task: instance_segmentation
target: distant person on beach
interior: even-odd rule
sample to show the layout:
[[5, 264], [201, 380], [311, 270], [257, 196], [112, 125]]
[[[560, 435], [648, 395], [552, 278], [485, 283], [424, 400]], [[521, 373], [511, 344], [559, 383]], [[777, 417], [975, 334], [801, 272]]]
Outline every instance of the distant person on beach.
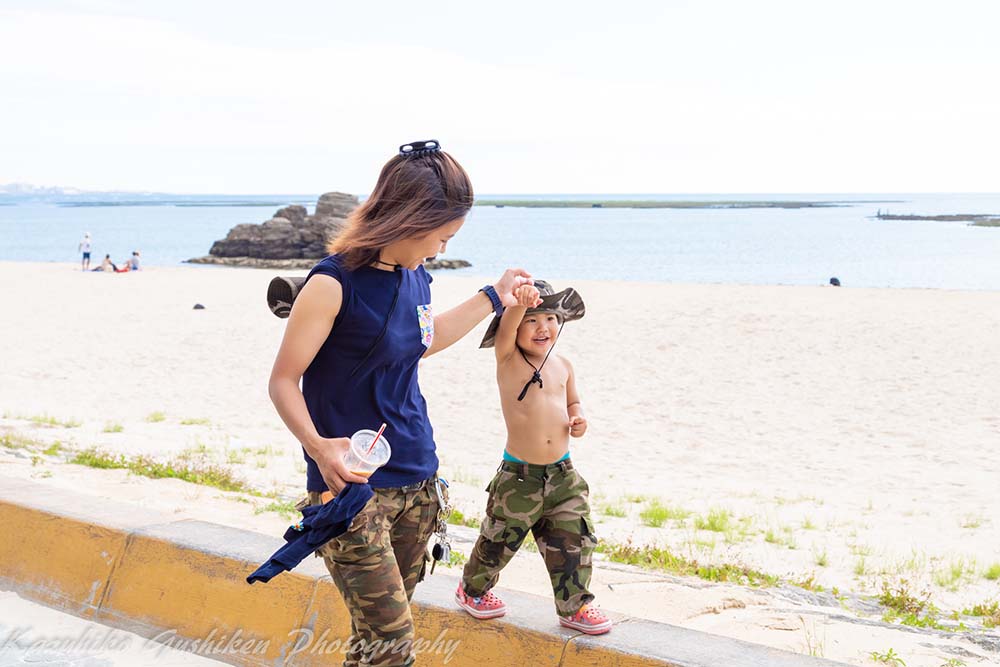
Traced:
[[78, 251], [82, 253], [82, 271], [86, 271], [90, 269], [91, 250], [92, 246], [90, 233], [86, 231], [78, 247]]
[[140, 262], [139, 258], [140, 256], [139, 251], [133, 251], [132, 255], [123, 264], [122, 268], [115, 268], [114, 271], [120, 273], [140, 270]]
[[[517, 303], [512, 291], [531, 280], [522, 269], [509, 269], [493, 284], [487, 285], [459, 305], [435, 317], [431, 307], [431, 277], [423, 267], [425, 260], [444, 252], [450, 239], [459, 232], [473, 203], [473, 187], [464, 169], [434, 141], [407, 143], [383, 167], [372, 194], [350, 214], [344, 227], [328, 248], [332, 254], [315, 265], [294, 298], [286, 329], [269, 380], [269, 394], [282, 420], [302, 445], [307, 466], [306, 493], [298, 508], [325, 504], [349, 484], [370, 484], [375, 494], [355, 517], [348, 530], [318, 548], [351, 615], [351, 635], [344, 665], [412, 665], [414, 628], [409, 602], [416, 586], [425, 576], [428, 542], [442, 517], [443, 490], [437, 491], [438, 458], [427, 406], [418, 384], [419, 361], [453, 345], [490, 314]], [[343, 460], [352, 434], [362, 429], [377, 429], [384, 421], [391, 459], [367, 478], [347, 470]]]
[[117, 266], [112, 262], [110, 258], [110, 254], [106, 254], [104, 259], [99, 267], [93, 269], [94, 272], [102, 271], [105, 272], [117, 272]]
[[588, 428], [571, 363], [563, 357], [551, 353], [565, 323], [582, 318], [586, 310], [582, 298], [572, 287], [557, 293], [545, 281], [535, 281], [533, 285], [524, 285], [515, 292], [518, 301], [493, 320], [480, 346], [495, 348], [497, 380], [508, 437], [500, 466], [489, 486], [485, 518], [455, 595], [458, 605], [478, 620], [504, 616], [506, 605], [492, 590], [501, 572], [531, 532], [549, 572], [559, 624], [592, 635], [608, 633], [613, 623], [593, 602], [595, 596], [589, 591], [592, 569], [592, 555], [596, 545], [588, 503], [589, 487], [570, 460], [569, 437], [581, 438]]

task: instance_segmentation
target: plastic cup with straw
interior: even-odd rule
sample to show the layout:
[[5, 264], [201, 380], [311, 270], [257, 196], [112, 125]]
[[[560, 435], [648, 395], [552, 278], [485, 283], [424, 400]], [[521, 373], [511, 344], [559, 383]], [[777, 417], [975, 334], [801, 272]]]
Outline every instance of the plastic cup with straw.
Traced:
[[352, 435], [349, 449], [344, 456], [344, 464], [350, 472], [367, 478], [388, 461], [391, 455], [391, 448], [383, 433], [386, 429], [387, 423], [383, 423], [377, 432], [367, 429], [359, 430]]

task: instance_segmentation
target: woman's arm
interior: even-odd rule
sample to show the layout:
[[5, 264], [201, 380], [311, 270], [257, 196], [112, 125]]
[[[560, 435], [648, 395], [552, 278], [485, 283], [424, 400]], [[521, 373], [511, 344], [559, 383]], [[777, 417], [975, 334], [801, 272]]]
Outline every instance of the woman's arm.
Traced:
[[268, 387], [271, 400], [285, 424], [316, 463], [328, 487], [336, 494], [347, 483], [367, 483], [366, 478], [350, 473], [341, 460], [349, 445], [349, 438], [323, 438], [317, 431], [306, 406], [304, 397], [299, 387], [299, 381], [328, 335], [341, 306], [343, 296], [341, 284], [330, 276], [317, 274], [310, 279], [295, 300], [281, 345], [274, 363]]
[[[482, 291], [468, 300], [434, 318], [434, 335], [431, 346], [422, 357], [428, 357], [449, 347], [467, 334], [488, 315], [493, 312], [491, 301]], [[531, 276], [521, 268], [506, 270], [494, 287], [504, 306], [512, 306], [518, 303], [512, 292], [523, 284], [531, 283]]]

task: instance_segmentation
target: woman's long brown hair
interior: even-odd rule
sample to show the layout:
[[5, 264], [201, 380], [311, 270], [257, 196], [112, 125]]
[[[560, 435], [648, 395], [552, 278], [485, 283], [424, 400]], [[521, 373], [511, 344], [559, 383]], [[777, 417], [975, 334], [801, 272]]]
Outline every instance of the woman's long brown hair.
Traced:
[[341, 233], [328, 244], [330, 254], [340, 254], [345, 268], [352, 270], [370, 264], [379, 258], [380, 251], [390, 244], [403, 239], [424, 235], [467, 214], [473, 204], [473, 192], [470, 180], [464, 169], [448, 153], [439, 150], [418, 155], [392, 157], [384, 166], [371, 196], [351, 213]]

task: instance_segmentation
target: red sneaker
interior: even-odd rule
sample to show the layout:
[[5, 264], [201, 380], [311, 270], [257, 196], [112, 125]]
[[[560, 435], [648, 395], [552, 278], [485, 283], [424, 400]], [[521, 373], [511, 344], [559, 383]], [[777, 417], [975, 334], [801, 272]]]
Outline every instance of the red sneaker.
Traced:
[[612, 621], [598, 608], [589, 604], [584, 604], [577, 613], [568, 617], [559, 616], [559, 621], [562, 626], [576, 630], [587, 634], [596, 635], [607, 633], [612, 627]]
[[494, 618], [502, 616], [506, 613], [506, 604], [490, 590], [483, 597], [473, 597], [466, 595], [460, 582], [455, 594], [455, 598], [457, 605], [474, 617], [481, 620]]

